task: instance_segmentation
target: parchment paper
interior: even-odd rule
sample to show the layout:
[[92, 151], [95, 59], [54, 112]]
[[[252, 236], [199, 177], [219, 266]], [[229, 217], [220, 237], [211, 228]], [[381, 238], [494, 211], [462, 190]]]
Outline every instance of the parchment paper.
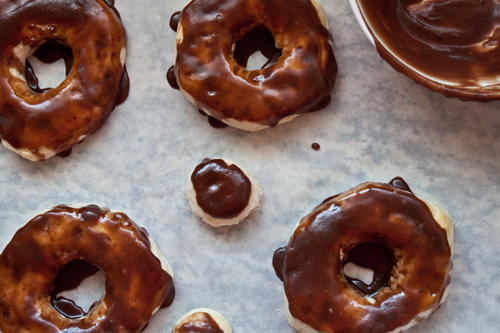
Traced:
[[[251, 133], [231, 128], [214, 129], [178, 91], [170, 88], [165, 76], [174, 59], [175, 34], [168, 25], [171, 14], [183, 8], [187, 0], [147, 1], [117, 0], [116, 4], [128, 33], [127, 66], [131, 82], [129, 98], [114, 111], [103, 128], [76, 147], [69, 158], [55, 157], [43, 163], [30, 162], [1, 147], [0, 154], [0, 249], [4, 248], [18, 229], [38, 211], [63, 203], [94, 203], [125, 212], [136, 222], [147, 229], [174, 269], [177, 294], [172, 306], [156, 313], [145, 332], [169, 332], [183, 314], [197, 307], [209, 307], [222, 313], [232, 325], [234, 332], [295, 332], [286, 321], [282, 282], [275, 276], [271, 263], [274, 250], [286, 244], [295, 224], [325, 198], [366, 181], [387, 182], [396, 176], [402, 176], [416, 194], [448, 210], [455, 222], [455, 250], [450, 293], [442, 308], [408, 332], [498, 332], [500, 328], [500, 208], [499, 202], [500, 182], [500, 102], [480, 103], [450, 99], [418, 85], [393, 69], [380, 58], [357, 24], [347, 1], [320, 1], [325, 7], [334, 39], [334, 50], [340, 67], [331, 105], [325, 110], [301, 116], [291, 122], [272, 129]], [[186, 181], [193, 168], [205, 157], [230, 159], [244, 165], [260, 181], [264, 194], [260, 209], [240, 225], [215, 229], [205, 224], [191, 213], [185, 193]], [[310, 148], [314, 141], [322, 146], [318, 152]]]

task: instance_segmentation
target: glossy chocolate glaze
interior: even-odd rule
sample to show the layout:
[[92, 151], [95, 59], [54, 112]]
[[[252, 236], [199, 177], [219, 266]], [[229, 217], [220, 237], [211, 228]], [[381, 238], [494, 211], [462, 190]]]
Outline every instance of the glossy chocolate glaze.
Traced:
[[[389, 332], [407, 324], [418, 314], [429, 309], [434, 310], [438, 308], [445, 289], [449, 283], [451, 266], [451, 252], [446, 233], [434, 219], [427, 205], [410, 192], [389, 184], [375, 183], [364, 183], [353, 189], [327, 199], [302, 220], [290, 239], [285, 252], [278, 250], [273, 260], [278, 277], [283, 278], [285, 291], [289, 304], [290, 313], [297, 319], [319, 331], [330, 332]], [[395, 259], [388, 285], [374, 294], [371, 303], [366, 297], [374, 293], [374, 289], [354, 287], [343, 275], [343, 266], [352, 254], [355, 258], [358, 254], [349, 252], [359, 245], [368, 243], [387, 248]], [[360, 263], [365, 265], [372, 260], [361, 258]], [[382, 275], [381, 280], [388, 281]]]
[[204, 212], [216, 218], [232, 218], [238, 216], [245, 208], [248, 204], [251, 192], [251, 182], [239, 167], [234, 164], [228, 166], [224, 160], [220, 159], [214, 159], [212, 160], [206, 159], [196, 167], [191, 176], [191, 180], [196, 193], [197, 204], [202, 208]]
[[[181, 12], [177, 40], [177, 55], [175, 67], [178, 82], [183, 92], [193, 98], [197, 107], [207, 111], [211, 115], [219, 120], [232, 119], [238, 121], [247, 121], [262, 125], [275, 126], [284, 118], [291, 115], [308, 112], [329, 96], [334, 86], [337, 67], [331, 44], [332, 36], [321, 22], [316, 9], [309, 0], [277, 0], [273, 1], [253, 0], [217, 0], [208, 2], [196, 0], [189, 3]], [[275, 42], [274, 50], [281, 50], [281, 55], [274, 64], [260, 70], [247, 71], [242, 64], [238, 64], [237, 57], [244, 63], [238, 54], [233, 54], [234, 43], [245, 38], [248, 33], [269, 31]], [[253, 46], [248, 48], [260, 48]]]
[[[41, 61], [45, 63], [53, 63], [61, 59], [65, 61], [66, 74], [67, 77], [71, 71], [73, 64], [73, 58], [71, 49], [57, 41], [49, 41], [37, 48], [33, 55]], [[44, 93], [54, 88], [47, 88], [41, 89], [38, 84], [38, 80], [31, 65], [27, 59], [25, 64], [26, 70], [26, 79], [30, 88], [35, 92], [40, 93]], [[128, 96], [130, 82], [126, 68], [124, 65], [124, 70], [120, 85], [120, 89], [115, 104], [117, 105], [123, 103]], [[71, 148], [67, 149], [67, 150], [57, 153], [58, 156], [63, 157], [69, 157], [71, 153]]]
[[[76, 6], [71, 0], [49, 0], [45, 1], [23, 0], [0, 2], [0, 84], [0, 136], [15, 149], [29, 151], [36, 160], [44, 160], [47, 151], [53, 154], [66, 150], [78, 142], [82, 136], [92, 134], [101, 127], [117, 103], [125, 99], [128, 91], [128, 78], [120, 56], [126, 45], [125, 31], [115, 10], [102, 0], [80, 0]], [[23, 45], [34, 50], [41, 47], [42, 51], [37, 52], [39, 56], [44, 54], [44, 45], [64, 45], [71, 49], [73, 64], [66, 79], [57, 87], [46, 91], [37, 89], [36, 84], [32, 84], [33, 90], [25, 78], [30, 76], [29, 70], [25, 66], [25, 59], [20, 59], [15, 53], [16, 47]], [[17, 71], [20, 75], [14, 76], [11, 71]]]
[[175, 333], [225, 333], [219, 326], [215, 320], [213, 319], [211, 315], [205, 312], [196, 313], [196, 319], [191, 321], [184, 324], [175, 331]]
[[358, 0], [359, 6], [374, 37], [379, 54], [396, 69], [420, 83], [445, 95], [474, 100], [500, 99], [500, 87], [497, 78], [500, 73], [500, 49], [496, 46], [500, 41], [500, 36], [496, 32], [500, 25], [497, 13], [500, 7], [496, 0], [445, 0], [441, 1], [405, 0]]
[[[19, 332], [20, 327], [30, 332], [39, 333], [66, 331], [77, 332], [112, 332], [118, 327], [127, 332], [140, 332], [149, 320], [152, 314], [165, 300], [170, 298], [174, 289], [172, 277], [162, 269], [160, 260], [151, 252], [148, 234], [125, 215], [91, 205], [83, 208], [72, 208], [65, 206], [58, 206], [49, 211], [34, 218], [18, 231], [0, 256], [0, 311], [3, 315], [0, 321], [0, 331], [7, 333]], [[82, 260], [95, 266], [106, 274], [106, 292], [101, 301], [94, 305], [86, 316], [70, 319], [63, 315], [52, 306], [51, 299], [57, 291], [80, 282], [81, 276], [69, 282], [63, 275], [62, 282], [68, 282], [61, 286], [58, 276], [62, 267], [77, 260]]]

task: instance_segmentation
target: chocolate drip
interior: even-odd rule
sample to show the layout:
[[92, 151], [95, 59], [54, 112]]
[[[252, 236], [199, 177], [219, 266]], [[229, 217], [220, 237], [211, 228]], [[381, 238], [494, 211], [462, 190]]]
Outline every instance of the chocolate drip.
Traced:
[[42, 89], [39, 87], [38, 78], [35, 76], [34, 71], [31, 64], [27, 59], [25, 64], [26, 70], [26, 77], [29, 87], [35, 92], [40, 93], [44, 93], [50, 90], [52, 88], [48, 88]]
[[66, 150], [58, 153], [56, 155], [60, 157], [65, 158], [70, 156], [72, 152], [72, 148], [70, 148]]
[[351, 262], [359, 266], [372, 269], [374, 271], [373, 280], [369, 285], [365, 284], [363, 281], [344, 275], [347, 281], [355, 286], [366, 295], [373, 296], [377, 294], [380, 290], [388, 285], [388, 281], [391, 274], [392, 268], [395, 262], [395, 258], [392, 252], [384, 246], [371, 243], [366, 243], [358, 245], [348, 252], [347, 260], [344, 263], [344, 267], [347, 263]]
[[211, 116], [208, 116], [208, 121], [211, 127], [218, 129], [226, 128], [228, 125], [218, 120]]
[[161, 308], [165, 308], [171, 305], [172, 304], [175, 297], [175, 288], [173, 284], [171, 284], [164, 301], [160, 307]]
[[191, 180], [196, 193], [196, 198], [198, 205], [202, 208], [204, 212], [216, 218], [233, 218], [240, 214], [248, 204], [251, 193], [251, 182], [239, 167], [233, 164], [228, 166], [224, 160], [220, 159], [205, 160], [195, 168], [191, 176]]
[[114, 5], [115, 5], [115, 0], [104, 0], [105, 3], [109, 5], [109, 6], [118, 17], [118, 18], [122, 18], [121, 17], [118, 11]]
[[199, 113], [203, 116], [208, 116], [208, 122], [211, 127], [218, 129], [226, 128], [228, 125], [225, 123], [214, 118], [214, 117], [207, 115], [207, 113], [200, 109], [198, 109]]
[[311, 108], [308, 112], [309, 113], [315, 112], [321, 110], [325, 108], [330, 104], [331, 100], [331, 95], [326, 95], [328, 96], [323, 97], [315, 106]]
[[178, 27], [180, 15], [181, 12], [179, 11], [175, 12], [174, 12], [171, 17], [169, 23], [170, 28], [175, 32], [176, 32]]
[[124, 66], [124, 71], [121, 80], [119, 93], [116, 101], [116, 105], [122, 104], [127, 98], [129, 94], [130, 86], [130, 81], [129, 77], [128, 72], [125, 65]]
[[238, 64], [243, 67], [247, 67], [248, 60], [251, 55], [258, 51], [260, 51], [264, 57], [268, 58], [268, 61], [260, 69], [266, 68], [274, 64], [281, 55], [281, 51], [276, 48], [274, 39], [271, 33], [266, 29], [262, 27], [259, 27], [252, 30], [241, 39], [236, 41], [233, 55]]
[[60, 313], [69, 318], [77, 318], [85, 315], [87, 313], [72, 301], [61, 296], [57, 297], [58, 294], [64, 291], [77, 288], [83, 280], [99, 271], [99, 268], [96, 267], [83, 260], [75, 260], [63, 266], [62, 266], [59, 273], [53, 281], [52, 289], [50, 295], [51, 299], [51, 303], [55, 309], [57, 309]]
[[389, 184], [394, 186], [400, 189], [413, 193], [410, 188], [408, 184], [400, 177], [396, 177], [390, 181]]
[[52, 305], [57, 311], [63, 315], [68, 318], [73, 319], [79, 318], [87, 314], [86, 313], [81, 307], [80, 307], [73, 302], [75, 301], [62, 297], [58, 297], [54, 299], [51, 299]]
[[287, 248], [286, 246], [284, 247], [279, 248], [274, 252], [272, 264], [276, 274], [278, 278], [282, 281], [284, 281], [283, 271], [284, 265], [284, 259], [286, 252]]
[[171, 66], [168, 70], [166, 75], [167, 79], [168, 82], [173, 89], [179, 90], [180, 88], [177, 82], [175, 75], [175, 66]]
[[311, 146], [313, 150], [317, 150], [316, 151], [320, 149], [320, 145], [317, 143], [313, 143]]
[[181, 326], [177, 331], [177, 333], [225, 333], [219, 326], [215, 320], [213, 319], [211, 315], [205, 312], [200, 312], [195, 314], [196, 316], [195, 320], [186, 323]]

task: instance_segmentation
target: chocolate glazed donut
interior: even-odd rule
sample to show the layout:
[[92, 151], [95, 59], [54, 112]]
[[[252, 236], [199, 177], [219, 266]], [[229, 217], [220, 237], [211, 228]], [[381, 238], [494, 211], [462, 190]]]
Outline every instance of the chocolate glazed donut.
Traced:
[[[231, 126], [250, 131], [258, 130], [290, 120], [299, 114], [317, 110], [326, 107], [331, 99], [330, 95], [334, 86], [337, 68], [332, 46], [332, 36], [328, 29], [328, 23], [322, 6], [314, 0], [221, 0], [207, 1], [193, 0], [181, 11], [177, 28], [176, 45], [177, 56], [174, 69], [178, 84], [182, 92], [191, 102], [211, 116]], [[248, 70], [238, 63], [233, 52], [236, 43], [255, 29], [268, 30], [274, 38], [277, 49], [281, 50], [281, 55], [274, 64], [259, 70]]]
[[[4, 145], [30, 160], [42, 161], [56, 154], [67, 150], [101, 127], [117, 103], [122, 102], [128, 92], [128, 77], [125, 69], [126, 37], [124, 28], [117, 12], [110, 2], [102, 0], [16, 0], [0, 2], [0, 75], [0, 136]], [[72, 50], [73, 64], [65, 80], [58, 86], [47, 91], [37, 91], [31, 88], [26, 77], [26, 59], [39, 47], [50, 42], [59, 42]]]
[[[145, 230], [137, 225], [125, 214], [90, 205], [85, 207], [58, 206], [42, 214], [36, 216], [17, 232], [0, 256], [0, 331], [4, 333], [34, 333], [77, 332], [95, 333], [102, 332], [139, 332], [143, 330], [151, 317], [160, 307], [170, 305], [175, 294], [173, 283], [173, 271]], [[106, 274], [106, 288], [104, 296], [92, 306], [88, 313], [78, 318], [69, 318], [54, 308], [51, 298], [57, 274], [70, 264], [82, 260], [97, 267]]]
[[[364, 183], [348, 191], [327, 199], [299, 222], [287, 246], [276, 251], [273, 262], [277, 275], [283, 280], [290, 324], [302, 332], [399, 332], [410, 327], [440, 307], [447, 295], [452, 264], [453, 226], [447, 213], [428, 202], [415, 196], [401, 178], [395, 178], [390, 184], [376, 183]], [[363, 282], [351, 279], [344, 274], [343, 266], [347, 263], [372, 256], [376, 251], [381, 257], [373, 261], [374, 281], [363, 288]], [[389, 272], [378, 272], [379, 260], [387, 260]], [[364, 254], [359, 250], [361, 246], [367, 246]]]

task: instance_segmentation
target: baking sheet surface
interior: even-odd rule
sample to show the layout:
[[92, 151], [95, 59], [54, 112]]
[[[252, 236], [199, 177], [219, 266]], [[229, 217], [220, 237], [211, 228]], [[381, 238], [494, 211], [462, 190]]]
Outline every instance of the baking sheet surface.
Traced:
[[[274, 250], [286, 244], [295, 224], [325, 198], [366, 181], [387, 182], [397, 175], [403, 177], [415, 193], [448, 210], [455, 223], [455, 251], [450, 294], [440, 310], [408, 332], [498, 332], [500, 300], [500, 172], [500, 103], [465, 102], [447, 98], [418, 85], [393, 69], [380, 58], [357, 24], [347, 1], [319, 1], [324, 5], [332, 32], [339, 71], [331, 105], [325, 110], [301, 116], [291, 122], [268, 130], [252, 133], [230, 128], [214, 129], [184, 97], [167, 83], [166, 72], [173, 63], [175, 34], [168, 25], [171, 14], [183, 8], [188, 1], [149, 1], [115, 0], [128, 34], [127, 66], [131, 83], [129, 98], [114, 111], [103, 128], [76, 147], [69, 158], [55, 157], [43, 163], [35, 163], [25, 160], [2, 147], [0, 154], [0, 249], [4, 248], [18, 229], [37, 212], [59, 204], [79, 202], [93, 203], [123, 211], [149, 232], [174, 269], [177, 295], [172, 305], [156, 313], [145, 332], [169, 332], [183, 314], [197, 307], [209, 307], [222, 313], [232, 325], [234, 332], [295, 332], [286, 321], [282, 282], [275, 276], [271, 263]], [[186, 181], [193, 168], [206, 157], [231, 159], [248, 168], [260, 182], [264, 192], [261, 208], [240, 225], [215, 229], [203, 223], [191, 213], [185, 193]], [[311, 149], [311, 143], [320, 143], [320, 151]]]

